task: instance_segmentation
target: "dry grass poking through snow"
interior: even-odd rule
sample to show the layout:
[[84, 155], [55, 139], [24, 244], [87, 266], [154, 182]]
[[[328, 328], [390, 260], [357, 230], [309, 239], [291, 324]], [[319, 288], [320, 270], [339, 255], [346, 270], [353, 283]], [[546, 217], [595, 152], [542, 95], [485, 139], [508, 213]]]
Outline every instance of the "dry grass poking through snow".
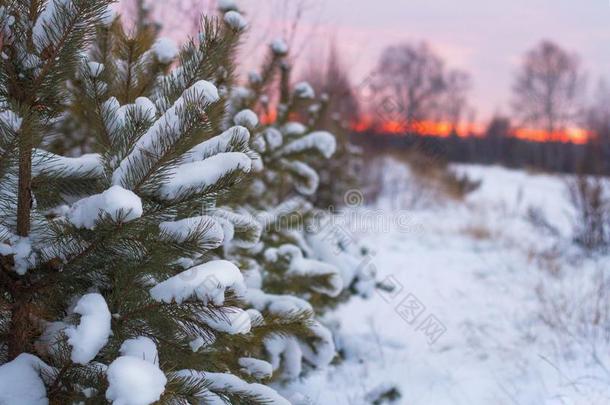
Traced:
[[472, 239], [479, 241], [489, 240], [493, 238], [494, 234], [487, 226], [480, 224], [470, 224], [463, 228], [462, 229], [462, 233]]
[[479, 188], [482, 182], [473, 179], [467, 173], [459, 173], [438, 156], [418, 150], [412, 151], [396, 151], [381, 155], [373, 156], [366, 164], [363, 182], [369, 202], [375, 201], [382, 194], [386, 200], [390, 200], [393, 209], [418, 209], [444, 205], [449, 201], [462, 201], [466, 196]]
[[405, 155], [404, 159], [410, 167], [417, 181], [437, 189], [447, 197], [458, 200], [462, 199], [468, 194], [474, 191], [480, 187], [481, 181], [471, 179], [466, 173], [459, 174], [451, 169], [447, 162], [436, 157], [419, 151], [413, 151]]

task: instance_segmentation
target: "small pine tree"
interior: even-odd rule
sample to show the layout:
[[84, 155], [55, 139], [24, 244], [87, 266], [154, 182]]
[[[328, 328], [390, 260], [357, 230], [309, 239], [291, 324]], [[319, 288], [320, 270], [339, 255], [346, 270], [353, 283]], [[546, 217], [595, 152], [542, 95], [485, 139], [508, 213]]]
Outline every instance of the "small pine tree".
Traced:
[[[291, 89], [286, 44], [275, 41], [261, 74], [251, 74], [248, 87], [236, 86], [234, 56], [246, 21], [231, 2], [222, 2], [222, 20], [205, 19], [198, 40], [190, 40], [178, 51], [167, 39], [157, 38], [158, 28], [141, 12], [133, 34], [128, 34], [103, 0], [35, 0], [2, 4], [2, 68], [0, 72], [0, 272], [0, 382], [14, 374], [24, 377], [0, 391], [0, 402], [12, 403], [17, 398], [34, 403], [218, 403], [288, 403], [273, 390], [256, 382], [298, 377], [306, 367], [325, 366], [336, 356], [331, 332], [314, 317], [372, 283], [366, 268], [334, 234], [302, 225], [317, 225], [322, 213], [313, 209], [307, 200], [314, 197], [320, 177], [313, 168], [337, 148], [332, 134], [316, 129], [316, 99], [310, 86], [303, 82]], [[252, 109], [270, 113], [269, 90], [279, 71], [281, 95], [275, 119], [260, 124]], [[297, 121], [299, 111], [312, 111], [309, 116]], [[296, 227], [284, 221], [297, 218]]]
[[[319, 104], [314, 104], [308, 112], [310, 126], [314, 129], [325, 129], [332, 132], [335, 136], [337, 143], [336, 151], [332, 158], [314, 166], [319, 175], [320, 179], [318, 190], [312, 201], [316, 207], [323, 209], [339, 210], [347, 205], [352, 206], [363, 202], [360, 187], [360, 180], [363, 163], [361, 148], [350, 141], [351, 126], [360, 118], [360, 108], [355, 89], [350, 80], [347, 70], [341, 60], [337, 45], [332, 43], [326, 63], [321, 64], [318, 58], [312, 61], [310, 66], [304, 72], [303, 79], [312, 85], [315, 91], [321, 95]], [[349, 201], [350, 196], [355, 196], [357, 201]]]
[[[324, 166], [336, 151], [335, 137], [321, 127], [319, 120], [324, 100], [317, 100], [311, 86], [305, 81], [292, 86], [290, 78], [290, 66], [287, 61], [288, 46], [281, 40], [275, 40], [270, 46], [270, 51], [260, 72], [250, 73], [248, 85], [233, 87], [230, 99], [233, 123], [247, 127], [252, 133], [251, 148], [257, 152], [260, 160], [255, 166], [255, 175], [250, 178], [248, 192], [243, 193], [239, 206], [242, 211], [256, 218], [263, 227], [261, 242], [250, 249], [234, 244], [225, 249], [226, 256], [248, 268], [246, 279], [249, 288], [247, 301], [256, 308], [279, 314], [306, 308], [321, 316], [329, 309], [346, 300], [355, 293], [369, 293], [374, 284], [371, 266], [355, 248], [349, 236], [332, 226], [328, 213], [314, 208], [308, 199], [315, 198], [320, 178], [314, 167]], [[263, 353], [271, 356], [271, 362], [280, 379], [296, 378], [309, 368], [324, 367], [335, 358], [335, 348], [331, 331], [318, 320], [314, 320], [306, 333], [272, 337], [265, 340]], [[274, 87], [279, 90], [277, 108], [272, 105]], [[260, 121], [254, 110], [264, 117]]]
[[[255, 382], [271, 377], [272, 366], [259, 358], [261, 347], [274, 336], [310, 336], [314, 330], [311, 307], [299, 301], [295, 308], [288, 296], [265, 305], [266, 296], [248, 292], [242, 272], [224, 257], [222, 243], [256, 244], [261, 228], [229, 209], [239, 206], [239, 191], [250, 172], [257, 168], [257, 155], [249, 148], [250, 134], [245, 128], [227, 126], [229, 89], [233, 88], [234, 54], [245, 23], [238, 11], [226, 9], [222, 20], [205, 20], [199, 38], [186, 43], [176, 56], [173, 47], [146, 24], [140, 24], [134, 35], [126, 35], [118, 19], [108, 12], [109, 1], [103, 0], [2, 1], [0, 92], [0, 314], [0, 382], [0, 403], [104, 403], [139, 404], [162, 403], [289, 403], [270, 388]], [[267, 345], [274, 361], [279, 353]]]

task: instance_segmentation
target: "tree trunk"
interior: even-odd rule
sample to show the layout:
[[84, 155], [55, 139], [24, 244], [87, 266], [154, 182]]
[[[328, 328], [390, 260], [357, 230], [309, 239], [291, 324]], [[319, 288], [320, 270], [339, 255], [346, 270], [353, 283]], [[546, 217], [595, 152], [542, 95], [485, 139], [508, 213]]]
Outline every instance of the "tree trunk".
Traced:
[[[16, 287], [13, 293], [13, 304], [11, 312], [11, 322], [8, 343], [8, 352], [9, 358], [13, 359], [30, 348], [32, 335], [31, 314], [29, 306], [29, 295], [27, 292], [27, 277], [21, 277], [21, 279], [16, 281]], [[32, 151], [31, 134], [22, 130], [20, 134], [22, 138], [19, 147], [19, 167], [18, 190], [17, 221], [17, 235], [21, 237], [28, 237], [30, 230], [30, 219], [32, 199], [31, 194], [32, 170]]]
[[32, 340], [34, 336], [34, 330], [31, 323], [31, 309], [28, 300], [25, 296], [21, 295], [14, 303], [11, 315], [10, 330], [8, 340], [8, 357], [11, 361], [22, 353], [32, 351]]
[[[19, 158], [18, 200], [17, 215], [17, 236], [26, 237], [29, 235], [30, 227], [30, 215], [32, 199], [31, 196], [32, 170], [32, 147], [29, 139], [22, 139], [20, 143]], [[29, 138], [28, 134], [23, 134], [23, 131], [21, 136], [25, 135], [24, 138]]]

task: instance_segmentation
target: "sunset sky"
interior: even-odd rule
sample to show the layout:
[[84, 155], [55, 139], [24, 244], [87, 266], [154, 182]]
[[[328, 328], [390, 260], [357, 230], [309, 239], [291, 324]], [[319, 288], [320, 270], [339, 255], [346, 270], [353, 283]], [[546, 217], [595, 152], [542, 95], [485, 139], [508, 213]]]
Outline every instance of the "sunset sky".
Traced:
[[[544, 38], [554, 40], [569, 50], [579, 54], [589, 79], [590, 88], [603, 76], [610, 78], [610, 0], [514, 0], [508, 1], [468, 0], [318, 0], [311, 2], [300, 30], [303, 56], [320, 54], [321, 45], [334, 35], [341, 46], [355, 82], [362, 81], [374, 66], [380, 53], [386, 46], [408, 40], [426, 39], [446, 59], [449, 66], [460, 67], [471, 72], [474, 82], [471, 101], [478, 113], [477, 120], [485, 120], [497, 111], [508, 111], [512, 78], [523, 53]], [[256, 35], [263, 26], [267, 33], [281, 30], [277, 22], [281, 17], [281, 0], [244, 1], [239, 3], [248, 8], [256, 29], [251, 35], [255, 42], [264, 38]]]

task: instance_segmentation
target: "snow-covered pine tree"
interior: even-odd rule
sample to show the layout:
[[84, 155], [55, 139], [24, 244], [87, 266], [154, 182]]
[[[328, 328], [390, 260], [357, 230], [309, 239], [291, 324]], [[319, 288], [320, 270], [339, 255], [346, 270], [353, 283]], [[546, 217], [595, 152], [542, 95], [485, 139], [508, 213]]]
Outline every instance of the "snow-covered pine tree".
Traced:
[[[243, 275], [233, 263], [219, 258], [221, 243], [233, 239], [255, 244], [261, 228], [240, 225], [239, 218], [217, 207], [231, 206], [243, 178], [256, 166], [256, 155], [249, 147], [250, 133], [243, 127], [225, 127], [228, 91], [233, 86], [234, 53], [245, 23], [240, 13], [228, 9], [221, 20], [205, 20], [198, 39], [190, 41], [176, 54], [167, 41], [154, 38], [153, 32], [139, 30], [133, 35], [126, 35], [108, 8], [108, 0], [1, 1], [0, 145], [0, 403], [18, 404], [114, 403], [118, 404], [289, 403], [273, 390], [255, 381], [271, 377], [272, 365], [256, 357], [269, 336], [311, 335], [311, 308], [304, 304], [292, 311], [250, 310], [243, 300], [252, 303]], [[87, 141], [76, 146], [92, 153], [69, 158], [48, 150], [75, 131]], [[286, 300], [273, 300], [279, 308]]]
[[[260, 159], [253, 167], [256, 177], [251, 177], [249, 191], [243, 193], [239, 208], [243, 214], [253, 216], [263, 227], [261, 242], [252, 248], [233, 244], [225, 249], [225, 255], [246, 269], [247, 301], [258, 310], [278, 314], [308, 308], [319, 314], [345, 300], [355, 293], [368, 293], [374, 284], [370, 263], [360, 256], [349, 237], [329, 223], [327, 213], [314, 209], [308, 199], [315, 195], [320, 180], [313, 166], [331, 158], [336, 148], [335, 136], [318, 127], [316, 116], [321, 110], [310, 85], [304, 82], [292, 85], [290, 79], [290, 66], [287, 61], [288, 47], [283, 40], [274, 40], [260, 72], [250, 73], [247, 86], [235, 86], [231, 92], [229, 109], [233, 112], [225, 126], [232, 124], [245, 126], [252, 132], [251, 148], [259, 154]], [[335, 358], [335, 348], [331, 331], [316, 319], [307, 333], [283, 336], [275, 335], [265, 340], [263, 353], [268, 355], [275, 370], [279, 371], [278, 378], [289, 379], [297, 377], [309, 367], [324, 367]], [[274, 86], [279, 89], [276, 109], [271, 101]], [[299, 115], [300, 111], [310, 111], [312, 116]], [[260, 121], [254, 110], [262, 116]]]
[[[160, 27], [149, 19], [148, 9], [142, 1], [136, 1], [136, 12], [133, 35], [128, 35], [123, 24], [117, 19], [96, 28], [95, 40], [88, 51], [91, 60], [98, 61], [91, 64], [90, 69], [100, 76], [98, 83], [106, 83], [111, 85], [99, 90], [101, 98], [109, 94], [115, 96], [121, 105], [131, 103], [139, 96], [151, 94], [159, 76], [167, 72], [178, 51], [172, 41], [166, 38], [157, 39]], [[76, 76], [71, 79], [71, 84], [68, 88], [71, 100], [68, 106], [69, 110], [64, 119], [60, 120], [56, 129], [58, 135], [49, 146], [50, 151], [64, 155], [77, 156], [90, 152], [95, 149], [96, 138], [90, 133], [90, 118], [93, 105], [89, 89], [83, 82], [87, 80], [88, 76], [79, 76], [78, 71]], [[100, 68], [99, 72], [94, 70]]]

